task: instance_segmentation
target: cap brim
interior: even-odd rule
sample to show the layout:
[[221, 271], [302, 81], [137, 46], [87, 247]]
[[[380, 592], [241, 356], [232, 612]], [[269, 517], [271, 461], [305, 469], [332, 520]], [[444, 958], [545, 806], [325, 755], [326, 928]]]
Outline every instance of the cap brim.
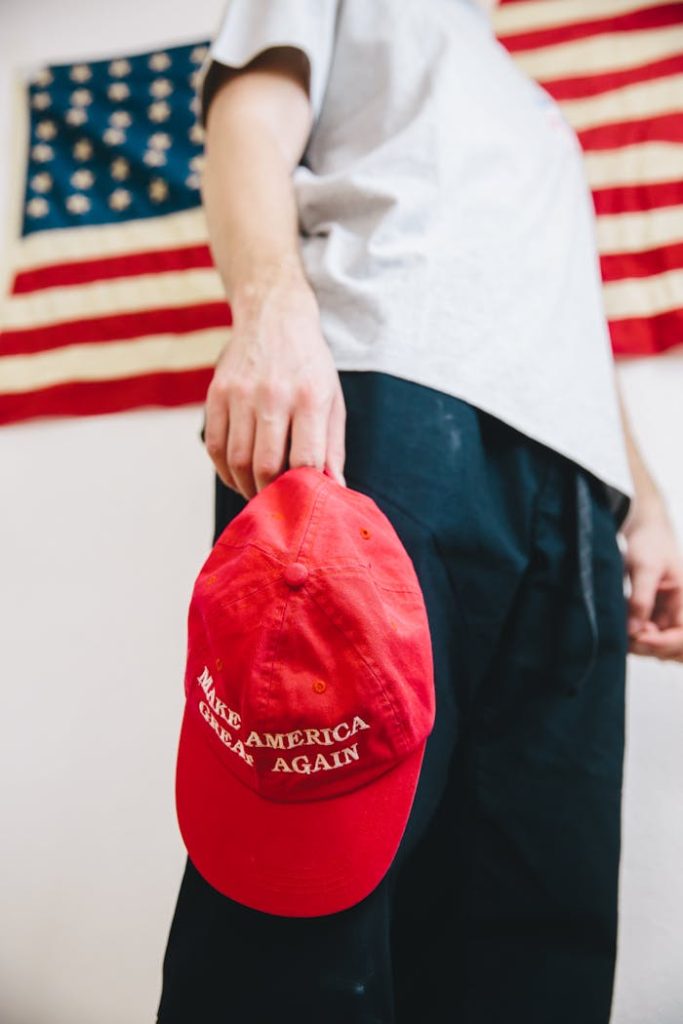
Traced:
[[361, 789], [323, 801], [281, 803], [263, 798], [227, 770], [205, 736], [198, 716], [186, 708], [180, 736], [176, 774], [176, 808], [180, 830], [191, 861], [208, 883], [221, 893], [248, 907], [274, 915], [305, 917], [331, 914], [353, 906], [372, 892], [390, 868], [407, 823], [424, 755], [425, 743], [398, 765]]

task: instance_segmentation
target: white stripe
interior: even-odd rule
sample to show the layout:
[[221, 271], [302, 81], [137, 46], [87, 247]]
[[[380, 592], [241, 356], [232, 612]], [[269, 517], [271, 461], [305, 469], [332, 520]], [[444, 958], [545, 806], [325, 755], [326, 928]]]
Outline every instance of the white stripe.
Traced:
[[680, 55], [683, 50], [683, 27], [668, 27], [638, 31], [608, 33], [593, 37], [525, 51], [516, 51], [513, 55], [515, 62], [530, 76], [542, 82], [588, 75], [595, 75], [626, 70], [642, 66], [658, 60]]
[[230, 337], [230, 328], [214, 328], [182, 335], [158, 335], [145, 337], [132, 342], [127, 341], [96, 344], [78, 344], [27, 356], [9, 356], [2, 359], [2, 392], [6, 394], [27, 392], [72, 381], [99, 381], [114, 380], [160, 372], [180, 372], [215, 366], [219, 353]]
[[604, 297], [605, 307], [608, 318], [614, 320], [635, 317], [649, 317], [674, 310], [683, 308], [683, 270], [678, 269], [645, 278], [631, 279], [609, 283], [604, 286]]
[[583, 100], [563, 101], [561, 105], [563, 112], [576, 131], [580, 131], [603, 125], [630, 121], [672, 113], [679, 113], [683, 108], [683, 74], [636, 84], [610, 91], [599, 96]]
[[503, 35], [530, 32], [578, 23], [595, 21], [603, 18], [617, 16], [657, 6], [656, 2], [645, 0], [529, 0], [525, 2], [498, 4], [493, 17], [496, 34]]
[[55, 323], [74, 321], [93, 317], [102, 318], [115, 315], [170, 307], [174, 308], [225, 299], [225, 292], [217, 271], [212, 268], [136, 276], [67, 287], [52, 288], [13, 297], [5, 306], [3, 328], [8, 329], [37, 328]]
[[611, 151], [585, 153], [585, 166], [589, 182], [592, 189], [656, 183], [670, 181], [678, 181], [683, 175], [683, 145], [678, 144], [653, 142], [634, 145]]
[[634, 253], [683, 242], [683, 206], [661, 208], [643, 212], [636, 212], [597, 216], [597, 233], [598, 247], [601, 254], [620, 253]]
[[58, 253], [60, 263], [84, 261], [158, 249], [165, 249], [207, 243], [208, 235], [203, 207], [159, 217], [135, 220], [120, 224], [89, 226], [41, 231], [30, 234], [17, 243], [13, 264], [19, 270], [53, 264]]

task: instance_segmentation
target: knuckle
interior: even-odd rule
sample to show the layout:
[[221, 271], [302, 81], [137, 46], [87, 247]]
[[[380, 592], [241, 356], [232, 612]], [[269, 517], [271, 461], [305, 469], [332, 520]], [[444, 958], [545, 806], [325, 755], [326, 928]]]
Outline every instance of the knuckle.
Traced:
[[242, 472], [248, 470], [251, 465], [251, 453], [245, 450], [237, 449], [228, 453], [228, 467], [233, 472]]
[[229, 386], [230, 382], [228, 377], [224, 374], [215, 373], [211, 381], [207, 390], [207, 397], [222, 399], [227, 397], [230, 389]]
[[325, 400], [321, 398], [319, 389], [317, 389], [312, 381], [304, 381], [297, 386], [295, 393], [295, 401], [298, 407], [307, 411], [314, 411], [325, 406]]
[[215, 437], [207, 437], [205, 446], [209, 455], [214, 461], [223, 458], [225, 455], [225, 444]]
[[274, 458], [261, 457], [254, 465], [254, 474], [259, 479], [271, 479], [276, 476], [280, 467], [280, 461]]
[[269, 408], [284, 406], [288, 398], [288, 390], [284, 382], [276, 380], [270, 379], [260, 383], [257, 389], [257, 399], [259, 404]]
[[252, 383], [246, 378], [240, 377], [238, 378], [232, 378], [229, 383], [229, 393], [231, 398], [244, 402], [248, 401], [253, 397], [254, 389]]
[[290, 460], [293, 467], [304, 466], [316, 467], [321, 469], [323, 465], [323, 459], [310, 450], [301, 451]]

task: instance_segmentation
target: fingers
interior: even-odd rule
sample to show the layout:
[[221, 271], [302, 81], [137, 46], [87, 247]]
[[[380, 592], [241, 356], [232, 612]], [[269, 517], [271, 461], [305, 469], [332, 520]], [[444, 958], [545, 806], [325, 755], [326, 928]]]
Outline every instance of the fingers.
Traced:
[[653, 609], [652, 620], [662, 630], [678, 626], [683, 626], [683, 588], [677, 580], [670, 578], [662, 578], [660, 582]]
[[256, 429], [256, 420], [255, 413], [250, 403], [242, 397], [238, 397], [231, 403], [229, 416], [230, 426], [227, 445], [227, 460], [229, 470], [239, 492], [248, 499], [254, 496], [256, 491], [253, 469], [253, 454]]
[[319, 384], [309, 382], [293, 394], [286, 384], [270, 379], [255, 386], [217, 373], [207, 392], [205, 415], [205, 445], [221, 481], [249, 500], [288, 467], [311, 466], [321, 470], [326, 467], [341, 485], [345, 485], [344, 479], [346, 410], [339, 378]]
[[257, 415], [252, 468], [254, 482], [257, 491], [261, 490], [283, 471], [286, 465], [288, 436], [290, 423], [289, 411], [285, 396], [278, 391], [271, 388], [268, 394], [262, 397], [262, 407]]
[[322, 471], [326, 457], [327, 425], [332, 401], [322, 402], [308, 390], [299, 394], [293, 413], [291, 431], [291, 446], [289, 454], [289, 467], [312, 466]]
[[654, 657], [662, 660], [668, 660], [683, 661], [683, 627], [679, 626], [669, 629], [659, 630], [653, 623], [649, 623], [629, 641], [629, 652], [640, 655]]
[[628, 601], [628, 632], [630, 636], [635, 635], [651, 617], [662, 571], [660, 567], [636, 561], [629, 565], [629, 570], [631, 586], [631, 594]]
[[206, 449], [222, 482], [227, 486], [235, 490], [237, 486], [228, 466], [227, 451], [227, 443], [229, 423], [228, 405], [223, 396], [219, 394], [218, 390], [209, 387], [206, 399], [204, 441]]
[[341, 385], [338, 385], [332, 403], [328, 420], [327, 431], [327, 445], [326, 464], [332, 475], [341, 485], [345, 486], [345, 479], [343, 473], [345, 458], [345, 440], [346, 410]]

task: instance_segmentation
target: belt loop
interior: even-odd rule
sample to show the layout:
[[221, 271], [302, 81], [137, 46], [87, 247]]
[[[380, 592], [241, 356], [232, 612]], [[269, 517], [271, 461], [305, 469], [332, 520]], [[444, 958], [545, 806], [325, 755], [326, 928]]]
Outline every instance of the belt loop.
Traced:
[[576, 535], [578, 572], [581, 596], [591, 635], [590, 648], [586, 664], [582, 672], [569, 688], [569, 695], [574, 696], [578, 694], [582, 685], [594, 666], [597, 657], [598, 637], [597, 615], [595, 600], [593, 566], [593, 537], [592, 498], [589, 483], [583, 471], [578, 466], [575, 474], [576, 494]]

